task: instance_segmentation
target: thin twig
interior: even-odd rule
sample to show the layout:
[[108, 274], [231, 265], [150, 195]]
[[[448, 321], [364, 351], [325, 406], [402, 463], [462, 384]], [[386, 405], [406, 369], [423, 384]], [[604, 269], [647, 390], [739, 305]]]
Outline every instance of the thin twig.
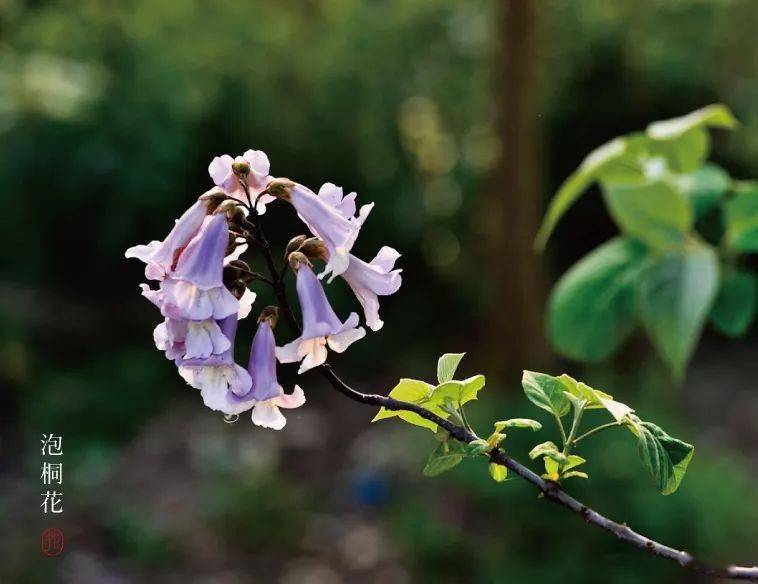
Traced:
[[[751, 567], [735, 566], [716, 567], [701, 563], [687, 552], [670, 547], [639, 534], [626, 525], [615, 522], [590, 508], [568, 494], [556, 482], [544, 479], [496, 447], [485, 454], [491, 461], [504, 466], [531, 484], [543, 494], [545, 498], [567, 508], [580, 516], [587, 522], [608, 531], [624, 542], [666, 559], [677, 563], [684, 568], [709, 576], [758, 582], [758, 566]], [[316, 368], [335, 390], [356, 402], [393, 411], [405, 411], [412, 412], [446, 430], [452, 438], [464, 443], [469, 443], [479, 438], [469, 429], [459, 426], [419, 405], [376, 394], [368, 394], [357, 391], [344, 382], [334, 371], [328, 362]], [[260, 217], [254, 221], [259, 239], [256, 243], [262, 251], [271, 275], [274, 290], [280, 310], [295, 334], [300, 336], [301, 330], [287, 299], [283, 278], [276, 269], [270, 246], [263, 234]], [[602, 428], [597, 428], [575, 439], [577, 441]], [[247, 186], [243, 184], [247, 195]]]

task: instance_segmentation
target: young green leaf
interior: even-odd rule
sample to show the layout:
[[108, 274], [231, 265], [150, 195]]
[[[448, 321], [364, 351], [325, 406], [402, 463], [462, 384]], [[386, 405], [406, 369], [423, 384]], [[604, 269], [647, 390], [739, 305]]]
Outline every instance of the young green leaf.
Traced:
[[580, 471], [570, 471], [565, 473], [564, 473], [562, 478], [566, 479], [567, 478], [577, 477], [578, 478], [588, 479], [588, 477], [587, 473]]
[[444, 404], [448, 399], [455, 405], [460, 404], [464, 404], [472, 400], [477, 399], [478, 392], [485, 386], [486, 380], [484, 375], [476, 375], [461, 381], [450, 381], [440, 384], [432, 390], [429, 398], [431, 404]]
[[692, 229], [694, 218], [692, 206], [689, 200], [672, 187], [662, 181], [636, 185], [612, 184], [604, 186], [604, 196], [611, 215], [623, 232], [656, 250], [667, 250], [681, 247], [687, 233]]
[[737, 191], [737, 196], [726, 204], [726, 241], [729, 246], [736, 251], [746, 253], [758, 253], [758, 182], [752, 182], [741, 185]]
[[433, 477], [443, 473], [457, 466], [465, 458], [465, 451], [452, 445], [458, 444], [454, 441], [440, 443], [432, 452], [423, 470], [424, 476]]
[[737, 337], [741, 336], [747, 331], [755, 316], [758, 302], [758, 278], [750, 272], [736, 268], [728, 268], [723, 270], [721, 284], [717, 297], [710, 315], [710, 320], [716, 329], [728, 336]]
[[[559, 379], [563, 382], [567, 389], [567, 393], [574, 396], [574, 399], [585, 401], [584, 409], [606, 409], [617, 421], [621, 421], [624, 417], [634, 412], [634, 410], [625, 404], [614, 400], [612, 396], [600, 390], [595, 389], [582, 382], [576, 380], [566, 374], [562, 374]], [[579, 404], [575, 403], [574, 407], [577, 408]]]
[[600, 361], [614, 354], [637, 326], [634, 297], [634, 279], [646, 262], [646, 249], [640, 244], [627, 238], [615, 238], [605, 243], [577, 262], [559, 281], [552, 292], [548, 307], [548, 332], [551, 342], [558, 352], [567, 357], [583, 361], [594, 362]]
[[531, 419], [515, 418], [497, 422], [494, 425], [496, 431], [500, 432], [506, 428], [528, 428], [534, 431], [538, 431], [543, 427], [540, 423]]
[[671, 437], [655, 424], [636, 420], [630, 428], [638, 437], [638, 451], [644, 466], [651, 476], [658, 490], [665, 495], [673, 493], [679, 487], [694, 452], [694, 446]]
[[558, 416], [562, 416], [569, 412], [570, 404], [563, 392], [566, 388], [558, 378], [546, 374], [524, 370], [522, 378], [522, 386], [527, 397], [533, 404], [542, 409]]
[[583, 464], [587, 461], [583, 458], [577, 455], [569, 455], [567, 458], [567, 462], [564, 464], [563, 469], [565, 471], [574, 468]]
[[488, 441], [483, 439], [476, 439], [466, 445], [466, 451], [469, 456], [478, 456], [490, 450], [490, 445]]
[[675, 375], [680, 379], [691, 355], [717, 293], [719, 276], [716, 255], [710, 247], [703, 245], [692, 245], [682, 252], [668, 254], [642, 272], [638, 280], [637, 295], [639, 313], [654, 344]]
[[497, 482], [504, 482], [507, 478], [507, 467], [494, 463], [490, 463], [488, 466], [488, 470], [491, 478]]
[[442, 384], [452, 380], [459, 364], [466, 353], [446, 353], [439, 358], [437, 366], [437, 375], [438, 383]]
[[[444, 418], [449, 416], [441, 407], [441, 403], [430, 403], [430, 397], [434, 389], [433, 386], [422, 381], [410, 379], [401, 379], [397, 386], [390, 391], [389, 397], [423, 406]], [[415, 425], [427, 428], [434, 432], [437, 430], [437, 425], [423, 418], [412, 412], [387, 410], [383, 406], [372, 420], [372, 422], [393, 417], [398, 417], [407, 422]]]
[[551, 441], [546, 441], [535, 446], [529, 453], [529, 457], [533, 460], [541, 456], [546, 456], [551, 453], [559, 453], [558, 447]]

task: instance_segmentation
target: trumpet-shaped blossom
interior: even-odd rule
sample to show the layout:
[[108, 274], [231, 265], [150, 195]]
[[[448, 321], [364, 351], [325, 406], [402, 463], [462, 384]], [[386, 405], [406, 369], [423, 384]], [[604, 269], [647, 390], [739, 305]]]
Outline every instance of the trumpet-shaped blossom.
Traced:
[[385, 296], [394, 294], [402, 284], [401, 269], [393, 269], [395, 263], [400, 254], [393, 248], [384, 245], [369, 264], [350, 254], [349, 266], [341, 275], [353, 291], [364, 310], [366, 325], [374, 331], [380, 330], [384, 324], [379, 315], [379, 303], [378, 296]]
[[363, 205], [356, 217], [355, 193], [344, 196], [341, 188], [329, 183], [324, 184], [317, 195], [303, 185], [284, 179], [276, 179], [269, 184], [268, 189], [273, 195], [288, 201], [293, 205], [299, 216], [312, 232], [323, 241], [329, 251], [329, 258], [325, 268], [319, 277], [323, 278], [330, 273], [329, 282], [346, 270], [349, 263], [349, 253], [357, 238], [363, 223], [373, 207], [373, 203]]
[[290, 255], [291, 262], [297, 271], [296, 280], [296, 287], [302, 312], [303, 330], [301, 337], [282, 347], [276, 349], [276, 356], [281, 363], [302, 362], [298, 373], [302, 373], [325, 362], [327, 354], [327, 346], [334, 351], [341, 353], [354, 342], [365, 336], [365, 329], [358, 326], [358, 315], [352, 312], [344, 322], [339, 319], [332, 308], [325, 294], [321, 283], [313, 272], [306, 258], [301, 254], [296, 252]]
[[272, 318], [261, 318], [253, 340], [248, 367], [248, 371], [252, 380], [252, 387], [249, 396], [255, 399], [255, 404], [252, 410], [252, 420], [256, 425], [277, 430], [282, 429], [286, 423], [286, 419], [279, 408], [292, 409], [302, 406], [305, 402], [305, 397], [302, 389], [296, 385], [292, 394], [285, 394], [277, 378], [276, 371], [275, 340], [272, 329]]
[[228, 242], [228, 231], [226, 218], [222, 213], [206, 218], [200, 231], [192, 240], [181, 255], [174, 271], [161, 284], [162, 297], [161, 308], [164, 316], [180, 320], [192, 320], [199, 321], [209, 319], [220, 320], [239, 311], [239, 302], [223, 284], [224, 258]]
[[200, 230], [207, 213], [204, 201], [197, 201], [177, 220], [173, 228], [163, 241], [153, 241], [148, 244], [134, 246], [126, 250], [125, 257], [130, 258], [136, 258], [146, 263], [145, 274], [148, 279], [155, 280], [162, 280], [172, 271], [184, 249]]
[[212, 355], [206, 358], [176, 359], [180, 374], [185, 381], [194, 388], [199, 389], [205, 405], [213, 410], [220, 411], [226, 414], [238, 414], [252, 408], [255, 402], [253, 398], [249, 397], [252, 381], [246, 369], [235, 363], [233, 356], [233, 346], [238, 321], [235, 314], [222, 320], [219, 324], [220, 329], [229, 342], [229, 349], [219, 355]]
[[258, 197], [258, 203], [255, 210], [259, 214], [265, 213], [266, 205], [275, 198], [268, 194], [260, 195], [272, 178], [269, 174], [270, 168], [269, 159], [263, 151], [255, 150], [248, 150], [241, 156], [234, 158], [227, 154], [215, 157], [209, 165], [208, 170], [211, 177], [215, 184], [228, 195], [241, 201], [248, 202], [243, 187], [232, 165], [236, 163], [249, 168], [246, 178], [251, 197], [254, 203]]

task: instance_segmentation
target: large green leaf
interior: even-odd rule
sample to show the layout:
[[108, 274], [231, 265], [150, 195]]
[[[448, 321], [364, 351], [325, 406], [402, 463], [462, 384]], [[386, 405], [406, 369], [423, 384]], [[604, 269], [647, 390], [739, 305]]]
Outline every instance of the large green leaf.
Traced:
[[651, 123], [645, 132], [651, 137], [658, 140], [669, 140], [679, 138], [693, 129], [705, 127], [717, 127], [730, 129], [735, 127], [737, 122], [729, 108], [722, 104], [712, 104], [680, 117]]
[[638, 451], [644, 467], [650, 474], [658, 490], [665, 495], [670, 494], [677, 490], [683, 478], [694, 452], [693, 446], [670, 436], [656, 425], [648, 422], [636, 421], [630, 428], [638, 437]]
[[734, 250], [746, 253], [758, 253], [758, 182], [742, 184], [737, 191], [737, 196], [726, 204], [726, 240], [729, 246]]
[[466, 353], [446, 353], [439, 358], [437, 368], [437, 373], [438, 383], [441, 384], [452, 380], [459, 364]]
[[570, 403], [564, 394], [566, 388], [560, 379], [546, 374], [524, 370], [522, 378], [522, 386], [527, 398], [538, 407], [557, 416], [562, 416], [569, 412], [570, 407]]
[[636, 185], [611, 184], [604, 187], [604, 195], [611, 215], [623, 232], [657, 250], [666, 250], [681, 246], [687, 232], [692, 228], [694, 216], [691, 204], [686, 197], [664, 182], [653, 182]]
[[714, 164], [708, 163], [689, 174], [680, 176], [676, 182], [677, 186], [685, 196], [692, 204], [696, 217], [702, 217], [717, 205], [720, 198], [726, 194], [731, 184], [731, 180], [728, 174], [721, 168]]
[[727, 268], [722, 271], [722, 277], [719, 292], [710, 315], [710, 320], [716, 329], [729, 336], [738, 337], [743, 335], [748, 329], [755, 315], [758, 301], [758, 281], [755, 275], [748, 271], [735, 268]]
[[593, 182], [597, 180], [605, 172], [613, 176], [618, 180], [625, 177], [625, 173], [634, 175], [639, 173], [633, 166], [629, 166], [624, 159], [627, 150], [628, 142], [626, 138], [617, 138], [602, 145], [587, 155], [580, 165], [562, 184], [548, 206], [544, 219], [535, 241], [536, 249], [543, 249], [555, 226], [563, 215]]
[[635, 276], [642, 266], [646, 253], [643, 246], [629, 239], [617, 238], [602, 245], [583, 258], [568, 271], [559, 281], [552, 292], [548, 307], [548, 332], [551, 342], [559, 353], [574, 359], [592, 362], [600, 361], [615, 353], [636, 327], [633, 285]]
[[678, 378], [682, 377], [686, 364], [690, 358], [717, 293], [719, 277], [716, 255], [709, 246], [692, 244], [686, 250], [664, 256], [641, 272], [638, 279], [637, 291], [638, 311], [656, 348]]

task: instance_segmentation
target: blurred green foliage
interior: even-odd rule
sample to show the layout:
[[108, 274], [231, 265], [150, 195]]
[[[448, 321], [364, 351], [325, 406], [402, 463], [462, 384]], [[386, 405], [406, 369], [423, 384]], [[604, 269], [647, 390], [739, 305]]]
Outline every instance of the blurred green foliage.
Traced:
[[[213, 570], [281, 576], [301, 574], [299, 561], [317, 561], [319, 573], [371, 575], [405, 581], [499, 581], [505, 569], [513, 579], [553, 583], [556, 574], [544, 564], [544, 541], [566, 581], [686, 581], [686, 577], [535, 500], [533, 491], [515, 481], [499, 484], [461, 463], [450, 484], [417, 476], [426, 451], [407, 446], [409, 436], [366, 425], [371, 413], [329, 397], [309, 378], [309, 405], [276, 440], [248, 427], [227, 427], [203, 407], [150, 344], [154, 315], [136, 290], [142, 268], [121, 258], [125, 247], [164, 235], [171, 220], [210, 185], [205, 168], [213, 155], [262, 148], [272, 159], [272, 171], [316, 187], [331, 180], [377, 204], [358, 244], [358, 254], [369, 256], [386, 243], [403, 252], [404, 286], [383, 308], [386, 326], [339, 360], [340, 371], [365, 389], [387, 387], [400, 375], [425, 377], [430, 356], [451, 349], [477, 354], [498, 301], [482, 249], [497, 227], [490, 219], [487, 201], [502, 194], [493, 178], [505, 137], [496, 131], [501, 3], [489, 1], [324, 0], [265, 2], [178, 0], [8, 0], [0, 5], [0, 196], [3, 205], [0, 260], [1, 498], [3, 581], [89, 580], [187, 578]], [[540, 123], [540, 174], [545, 200], [590, 150], [613, 137], [716, 101], [728, 103], [745, 127], [725, 142], [714, 143], [714, 160], [737, 178], [755, 176], [758, 156], [756, 64], [758, 16], [752, 0], [601, 2], [571, 3], [551, 0], [540, 3], [536, 106]], [[660, 501], [639, 472], [616, 461], [634, 459], [633, 445], [621, 441], [590, 453], [592, 486], [576, 485], [576, 495], [642, 531], [716, 561], [753, 560], [757, 504], [750, 480], [750, 422], [739, 376], [723, 390], [718, 370], [686, 393], [685, 407], [670, 401], [664, 374], [634, 345], [611, 366], [588, 370], [581, 377], [626, 399], [676, 434], [698, 444], [698, 454], [677, 494]], [[38, 439], [42, 431], [64, 433], [68, 481], [64, 517], [71, 544], [64, 562], [39, 566]], [[616, 232], [599, 199], [591, 193], [560, 223], [546, 266], [556, 275]], [[488, 379], [494, 395], [482, 399], [482, 428], [510, 416], [529, 414], [513, 380]], [[387, 519], [357, 500], [349, 475], [368, 464], [388, 493]], [[384, 535], [385, 556], [356, 569], [355, 515]], [[271, 531], [292, 547], [258, 556], [227, 542], [230, 528], [254, 543]], [[709, 345], [705, 351], [727, 351], [748, 372], [754, 337], [742, 355], [732, 344]], [[296, 221], [272, 208], [270, 234], [294, 232]], [[718, 401], [719, 421], [703, 387], [733, 392]], [[513, 432], [511, 448], [526, 453], [530, 435]], [[278, 476], [262, 492], [250, 476]], [[303, 526], [322, 535], [305, 541], [292, 534]], [[339, 528], [320, 532], [323, 516], [334, 517]], [[338, 306], [347, 307], [348, 291], [333, 290]], [[294, 513], [281, 532], [278, 513]], [[172, 495], [172, 512], [160, 513]], [[272, 492], [272, 503], [254, 503]]]

